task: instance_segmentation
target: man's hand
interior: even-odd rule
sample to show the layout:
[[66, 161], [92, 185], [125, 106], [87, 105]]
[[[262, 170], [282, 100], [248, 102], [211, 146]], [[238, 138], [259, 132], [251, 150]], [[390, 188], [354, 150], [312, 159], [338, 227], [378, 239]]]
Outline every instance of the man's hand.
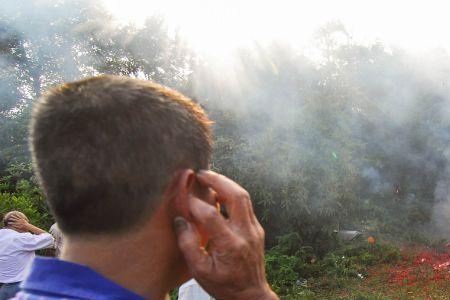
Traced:
[[12, 227], [14, 229], [20, 232], [30, 232], [34, 234], [38, 234], [45, 233], [45, 231], [33, 225], [27, 221], [27, 220], [16, 215], [12, 215], [8, 220], [8, 225]]
[[217, 299], [250, 300], [279, 299], [270, 288], [265, 277], [264, 250], [264, 231], [256, 218], [248, 192], [231, 180], [224, 176], [210, 171], [201, 171], [197, 176], [199, 183], [204, 186], [210, 188], [216, 193], [218, 202], [225, 206], [229, 217], [225, 219], [215, 207], [195, 197], [190, 199], [190, 213], [194, 221], [205, 229], [210, 238], [207, 250], [201, 246], [198, 233], [194, 224], [180, 217], [175, 219], [175, 228], [178, 238], [178, 244], [184, 255], [189, 268], [193, 276], [207, 292]]
[[27, 220], [16, 215], [12, 215], [8, 220], [8, 225], [17, 230], [22, 232], [26, 232], [29, 231], [29, 223]]

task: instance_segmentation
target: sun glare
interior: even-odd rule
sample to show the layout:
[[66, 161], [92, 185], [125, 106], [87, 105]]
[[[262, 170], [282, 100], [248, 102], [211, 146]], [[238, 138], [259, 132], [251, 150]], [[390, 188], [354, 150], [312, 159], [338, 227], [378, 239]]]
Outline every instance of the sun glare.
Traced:
[[350, 0], [336, 1], [331, 0], [301, 1], [273, 0], [269, 1], [207, 0], [180, 1], [162, 0], [153, 1], [135, 0], [122, 1], [116, 0], [105, 0], [104, 2], [113, 15], [125, 22], [142, 23], [146, 17], [156, 14], [163, 15], [171, 29], [180, 32], [197, 50], [210, 54], [222, 54], [233, 50], [238, 46], [251, 44], [256, 41], [262, 43], [275, 40], [291, 43], [298, 46], [303, 46], [309, 44], [312, 34], [329, 21], [341, 21], [353, 37], [361, 42], [379, 41], [404, 48], [409, 51], [421, 51], [437, 47], [450, 48], [450, 42], [447, 38], [447, 30], [449, 26], [449, 20], [446, 16], [445, 1], [391, 1], [387, 0], [373, 1]]

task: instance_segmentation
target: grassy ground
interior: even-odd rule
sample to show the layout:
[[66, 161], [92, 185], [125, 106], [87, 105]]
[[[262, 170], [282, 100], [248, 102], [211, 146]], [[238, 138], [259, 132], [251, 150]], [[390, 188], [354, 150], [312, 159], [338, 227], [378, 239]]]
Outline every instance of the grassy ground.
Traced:
[[[426, 287], [421, 285], [403, 286], [396, 284], [387, 284], [385, 278], [385, 277], [378, 275], [377, 277], [369, 278], [366, 280], [350, 280], [347, 285], [341, 288], [332, 290], [318, 292], [312, 297], [309, 299], [348, 300], [352, 299], [357, 300], [401, 300], [406, 299], [419, 300], [429, 300], [433, 299], [438, 300], [450, 300], [450, 282], [446, 281], [429, 283]], [[385, 272], [390, 266], [380, 266], [382, 267], [377, 267], [378, 271]]]
[[[306, 261], [301, 259], [301, 252], [294, 256], [282, 255], [279, 248], [268, 251], [266, 258], [268, 262], [268, 276], [272, 286], [277, 292], [282, 300], [450, 300], [450, 244], [441, 243], [440, 245], [415, 247], [406, 249], [401, 249], [388, 244], [369, 245], [362, 243], [342, 247], [313, 263], [307, 255]], [[301, 279], [300, 274], [306, 275], [309, 269], [311, 276]], [[176, 292], [174, 292], [171, 299], [176, 299]], [[300, 267], [297, 274], [294, 268]]]
[[369, 300], [408, 299], [417, 300], [450, 299], [450, 247], [443, 251], [431, 250], [409, 250], [402, 260], [395, 264], [381, 264], [371, 267], [366, 278], [362, 279], [353, 279], [349, 280], [342, 286], [336, 289], [316, 291], [315, 296], [309, 299], [318, 299], [338, 300], [342, 299]]

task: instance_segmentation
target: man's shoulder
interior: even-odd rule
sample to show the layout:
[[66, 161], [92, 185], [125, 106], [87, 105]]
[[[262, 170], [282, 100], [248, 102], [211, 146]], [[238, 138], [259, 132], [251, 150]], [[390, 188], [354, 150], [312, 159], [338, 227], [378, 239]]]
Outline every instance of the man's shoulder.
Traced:
[[20, 233], [12, 229], [8, 228], [0, 228], [0, 235], [7, 235], [20, 234]]
[[12, 229], [7, 228], [3, 228], [1, 229], [0, 230], [0, 238], [13, 239], [20, 239], [30, 237], [32, 236], [32, 234], [27, 232], [25, 233], [18, 232]]
[[25, 281], [21, 283], [21, 292], [17, 294], [18, 299], [38, 299], [42, 300], [46, 299], [50, 300], [57, 299], [96, 299], [100, 300], [107, 299], [119, 299], [142, 300], [143, 298], [122, 287], [86, 266], [54, 258], [47, 258], [37, 257], [34, 261], [31, 267], [29, 275]]

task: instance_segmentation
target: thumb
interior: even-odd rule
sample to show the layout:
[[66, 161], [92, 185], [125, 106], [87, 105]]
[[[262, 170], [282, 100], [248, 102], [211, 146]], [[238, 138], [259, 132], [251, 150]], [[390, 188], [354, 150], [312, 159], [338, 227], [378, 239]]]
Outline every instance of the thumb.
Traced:
[[201, 246], [200, 241], [199, 235], [194, 225], [185, 219], [181, 217], [176, 217], [174, 221], [174, 227], [177, 238], [178, 245], [185, 258], [186, 261], [189, 268], [193, 274], [191, 275], [197, 274], [199, 270], [208, 270], [212, 265], [211, 259], [205, 249]]

